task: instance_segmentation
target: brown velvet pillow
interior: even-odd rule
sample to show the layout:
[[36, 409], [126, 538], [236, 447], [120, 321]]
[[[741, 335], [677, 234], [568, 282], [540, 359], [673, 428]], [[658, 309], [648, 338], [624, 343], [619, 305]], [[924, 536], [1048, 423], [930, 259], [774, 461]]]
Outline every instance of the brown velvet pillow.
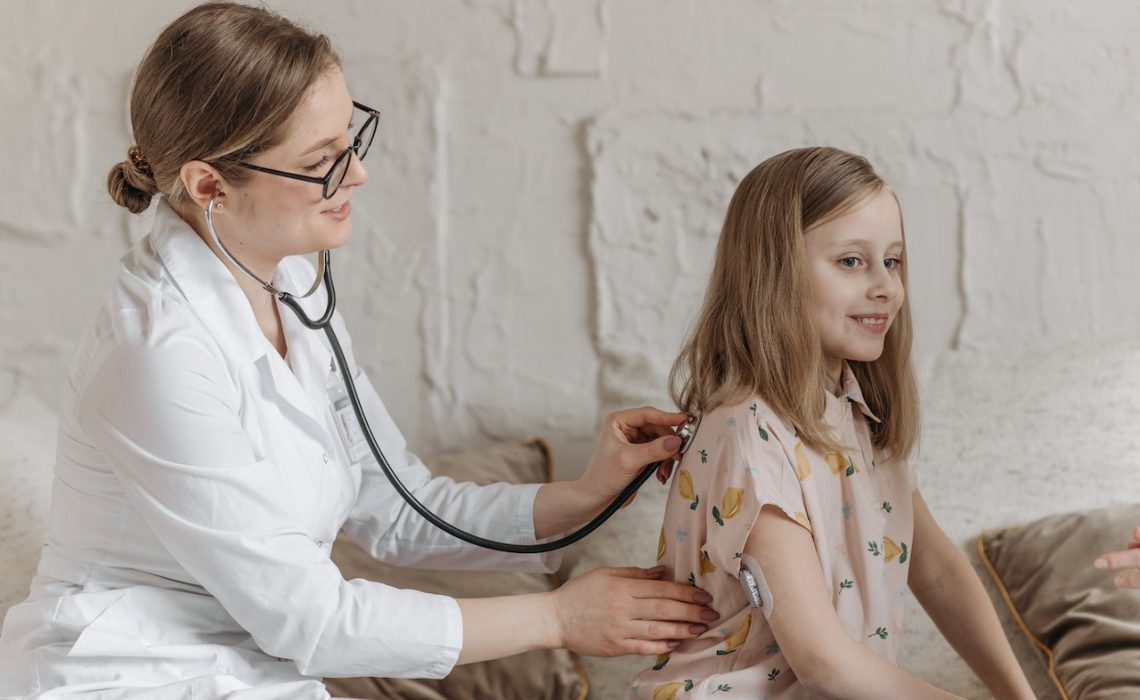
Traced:
[[[362, 678], [325, 679], [325, 685], [334, 697], [395, 700], [583, 700], [588, 695], [588, 684], [576, 654], [565, 650], [529, 652], [508, 658], [458, 666], [445, 678], [437, 680]], [[454, 572], [399, 568], [376, 561], [342, 533], [334, 545], [332, 557], [346, 579], [361, 578], [378, 581], [400, 588], [408, 588], [457, 597], [484, 597], [549, 591], [558, 585], [557, 578], [545, 574], [506, 572]], [[434, 474], [480, 483], [502, 482], [519, 483], [548, 482], [551, 476], [550, 450], [542, 440], [525, 443], [505, 443], [482, 449], [444, 455], [425, 460]]]
[[1095, 569], [1092, 564], [1098, 554], [1123, 548], [1140, 519], [1140, 505], [1119, 507], [1051, 516], [1026, 525], [985, 532], [978, 540], [979, 553], [1019, 626], [1042, 655], [1062, 699], [1140, 698], [1140, 591], [1114, 588], [1113, 573]]

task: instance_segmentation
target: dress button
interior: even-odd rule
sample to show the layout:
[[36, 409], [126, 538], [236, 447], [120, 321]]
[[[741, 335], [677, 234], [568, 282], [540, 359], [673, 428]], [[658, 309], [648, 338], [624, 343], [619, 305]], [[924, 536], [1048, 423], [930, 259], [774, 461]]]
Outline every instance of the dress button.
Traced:
[[329, 461], [329, 457], [327, 453], [323, 453], [322, 456], [324, 463], [328, 463]]

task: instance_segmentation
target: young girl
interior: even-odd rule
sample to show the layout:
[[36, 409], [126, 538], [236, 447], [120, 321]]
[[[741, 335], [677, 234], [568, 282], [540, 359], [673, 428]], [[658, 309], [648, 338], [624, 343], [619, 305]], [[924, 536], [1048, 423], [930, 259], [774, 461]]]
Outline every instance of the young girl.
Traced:
[[[897, 199], [864, 158], [826, 147], [792, 150], [766, 160], [745, 177], [729, 205], [703, 309], [692, 335], [672, 369], [673, 397], [682, 409], [703, 419], [673, 481], [658, 545], [658, 558], [670, 577], [708, 590], [720, 616], [700, 638], [685, 641], [635, 678], [630, 695], [638, 699], [841, 697], [846, 698], [952, 698], [895, 666], [902, 623], [902, 599], [908, 585], [952, 645], [998, 698], [1033, 698], [977, 575], [931, 517], [907, 460], [918, 433], [917, 396], [910, 363], [911, 321], [906, 296], [905, 242]], [[756, 582], [752, 603], [741, 580], [750, 574]]]

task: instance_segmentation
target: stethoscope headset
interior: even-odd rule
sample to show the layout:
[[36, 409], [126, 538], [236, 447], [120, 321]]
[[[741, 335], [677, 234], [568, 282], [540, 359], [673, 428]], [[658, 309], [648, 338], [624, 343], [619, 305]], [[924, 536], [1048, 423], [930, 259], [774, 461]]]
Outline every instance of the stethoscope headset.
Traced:
[[[465, 531], [443, 520], [421, 503], [402, 482], [391, 466], [377, 443], [360, 402], [352, 375], [340, 344], [331, 323], [335, 311], [336, 297], [328, 248], [321, 250], [318, 256], [317, 273], [314, 282], [304, 294], [297, 296], [281, 289], [259, 277], [236, 258], [222, 242], [213, 223], [212, 215], [219, 192], [214, 192], [205, 208], [205, 217], [208, 230], [219, 250], [239, 269], [294, 312], [302, 324], [313, 330], [323, 330], [329, 342], [355, 416], [372, 454], [388, 480], [407, 504], [434, 526], [463, 541], [489, 549], [517, 553], [543, 553], [566, 547], [584, 538], [610, 518], [644, 483], [661, 465], [662, 461], [651, 463], [599, 514], [588, 523], [577, 530], [556, 540], [534, 544], [518, 544], [495, 541]], [[313, 295], [323, 284], [327, 294], [327, 305], [322, 315], [315, 320], [307, 315], [297, 300]], [[684, 454], [699, 424], [699, 418], [692, 418], [678, 429], [677, 436], [683, 439], [679, 454]]]

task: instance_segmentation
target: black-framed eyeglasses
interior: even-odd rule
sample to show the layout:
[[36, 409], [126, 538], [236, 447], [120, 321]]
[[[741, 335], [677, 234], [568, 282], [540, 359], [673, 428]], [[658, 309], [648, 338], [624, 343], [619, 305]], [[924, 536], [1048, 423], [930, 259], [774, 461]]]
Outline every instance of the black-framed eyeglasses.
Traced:
[[310, 176], [273, 169], [240, 161], [239, 166], [256, 171], [322, 185], [324, 199], [331, 199], [339, 188], [348, 171], [351, 160], [351, 154], [355, 153], [358, 159], [362, 161], [367, 153], [375, 135], [380, 114], [378, 111], [354, 101], [353, 106], [369, 115], [349, 146], [337, 156], [327, 173], [322, 177]]

